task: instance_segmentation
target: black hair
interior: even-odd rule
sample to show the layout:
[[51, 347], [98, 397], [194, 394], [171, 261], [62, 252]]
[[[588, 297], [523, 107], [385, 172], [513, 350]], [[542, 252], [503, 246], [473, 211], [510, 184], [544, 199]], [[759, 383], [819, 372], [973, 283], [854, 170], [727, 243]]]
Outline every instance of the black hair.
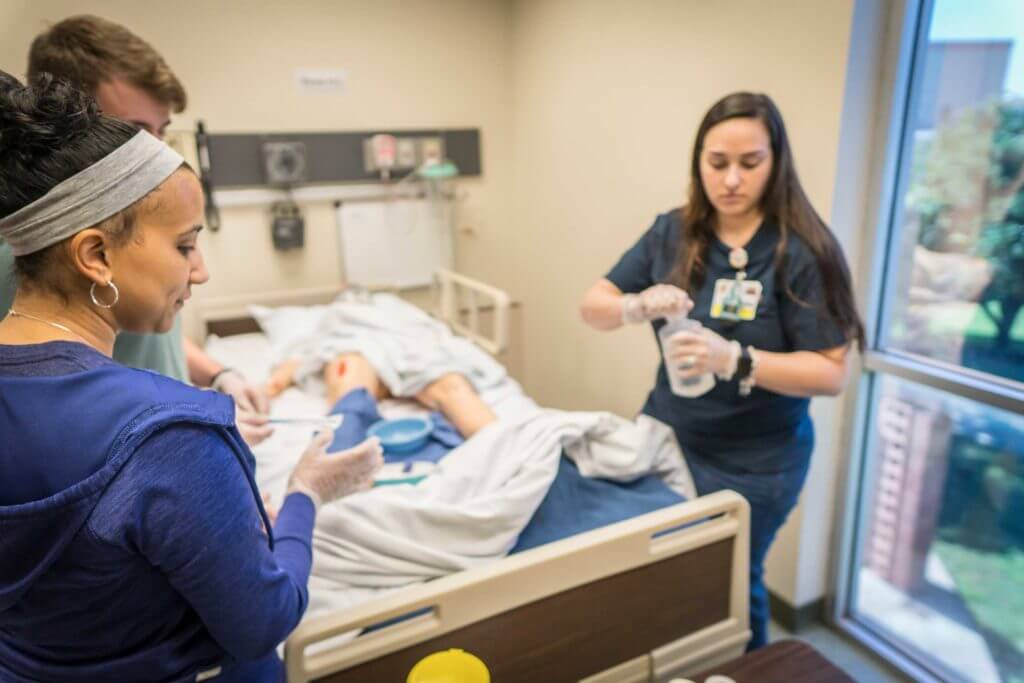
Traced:
[[[781, 113], [768, 95], [738, 91], [722, 98], [709, 109], [699, 126], [693, 147], [690, 184], [687, 203], [683, 208], [683, 238], [671, 278], [673, 282], [693, 295], [703, 282], [706, 272], [705, 265], [717, 215], [704, 187], [700, 173], [700, 159], [706, 134], [719, 123], [736, 118], [754, 118], [763, 123], [769, 135], [774, 165], [760, 203], [763, 214], [777, 225], [781, 235], [775, 258], [776, 272], [781, 273], [785, 265], [786, 244], [791, 233], [801, 237], [814, 256], [822, 278], [824, 310], [818, 312], [828, 316], [861, 351], [864, 344], [864, 327], [857, 309], [850, 275], [838, 241], [812, 206], [799, 181]], [[805, 305], [782, 280], [783, 290], [798, 304]]]
[[[13, 213], [43, 196], [56, 185], [100, 160], [124, 144], [139, 132], [135, 126], [101, 114], [93, 97], [77, 89], [67, 82], [43, 73], [27, 87], [8, 74], [0, 71], [0, 218]], [[67, 299], [68, 292], [58, 279], [47, 274], [58, 254], [59, 244], [15, 259], [15, 268], [21, 284], [46, 283]], [[134, 205], [103, 222], [103, 230], [121, 239], [128, 239], [134, 224]]]

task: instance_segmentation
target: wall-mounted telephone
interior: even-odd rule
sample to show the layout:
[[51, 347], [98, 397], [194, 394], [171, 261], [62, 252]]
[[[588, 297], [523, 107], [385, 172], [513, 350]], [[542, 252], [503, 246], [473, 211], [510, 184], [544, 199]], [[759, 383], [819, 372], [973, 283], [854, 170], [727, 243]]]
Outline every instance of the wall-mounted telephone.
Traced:
[[272, 220], [272, 242], [275, 249], [282, 251], [304, 247], [304, 237], [305, 229], [304, 220], [298, 205], [290, 200], [276, 202], [271, 206]]

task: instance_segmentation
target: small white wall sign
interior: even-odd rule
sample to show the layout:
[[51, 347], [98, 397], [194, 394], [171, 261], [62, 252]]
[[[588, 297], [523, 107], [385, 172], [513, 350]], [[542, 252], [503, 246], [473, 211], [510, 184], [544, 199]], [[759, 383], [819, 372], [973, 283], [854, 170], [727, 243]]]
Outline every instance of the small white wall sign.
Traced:
[[296, 87], [300, 94], [309, 95], [342, 95], [346, 93], [347, 79], [347, 72], [339, 69], [313, 69], [301, 68], [295, 70], [294, 75]]

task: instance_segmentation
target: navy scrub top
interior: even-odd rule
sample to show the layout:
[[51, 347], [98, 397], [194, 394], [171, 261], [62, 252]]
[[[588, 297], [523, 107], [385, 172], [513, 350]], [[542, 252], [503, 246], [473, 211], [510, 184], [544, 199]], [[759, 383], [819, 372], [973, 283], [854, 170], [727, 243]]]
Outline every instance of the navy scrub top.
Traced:
[[[659, 365], [655, 386], [648, 396], [642, 411], [672, 427], [685, 454], [732, 472], [780, 472], [805, 465], [813, 449], [813, 428], [808, 413], [809, 399], [785, 396], [756, 387], [747, 398], [739, 395], [738, 380], [718, 381], [712, 390], [698, 398], [684, 398], [672, 394], [663, 360]], [[715, 283], [720, 278], [735, 279], [736, 270], [728, 264], [729, 247], [716, 238], [710, 244], [705, 277], [689, 316], [725, 338], [769, 352], [818, 351], [844, 345], [847, 338], [831, 319], [824, 306], [821, 274], [813, 253], [799, 237], [790, 233], [786, 244], [784, 267], [778, 279], [774, 262], [780, 235], [778, 227], [766, 220], [745, 247], [748, 254], [747, 279], [761, 282], [763, 290], [754, 321], [712, 320], [710, 310]], [[653, 285], [668, 282], [680, 247], [682, 212], [678, 209], [659, 215], [650, 229], [623, 256], [605, 277], [625, 293], [638, 293]], [[794, 301], [780, 285], [784, 281], [800, 301]], [[666, 322], [660, 319], [652, 322], [655, 334]]]

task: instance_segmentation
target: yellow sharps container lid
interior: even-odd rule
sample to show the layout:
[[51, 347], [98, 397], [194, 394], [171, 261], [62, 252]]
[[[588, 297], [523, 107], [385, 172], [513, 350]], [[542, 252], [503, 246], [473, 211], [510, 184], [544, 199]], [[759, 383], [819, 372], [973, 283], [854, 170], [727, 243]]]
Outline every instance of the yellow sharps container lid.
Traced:
[[407, 683], [490, 683], [490, 674], [485, 664], [477, 657], [460, 649], [451, 649], [446, 651], [432, 654], [419, 661], [410, 672], [407, 678]]

